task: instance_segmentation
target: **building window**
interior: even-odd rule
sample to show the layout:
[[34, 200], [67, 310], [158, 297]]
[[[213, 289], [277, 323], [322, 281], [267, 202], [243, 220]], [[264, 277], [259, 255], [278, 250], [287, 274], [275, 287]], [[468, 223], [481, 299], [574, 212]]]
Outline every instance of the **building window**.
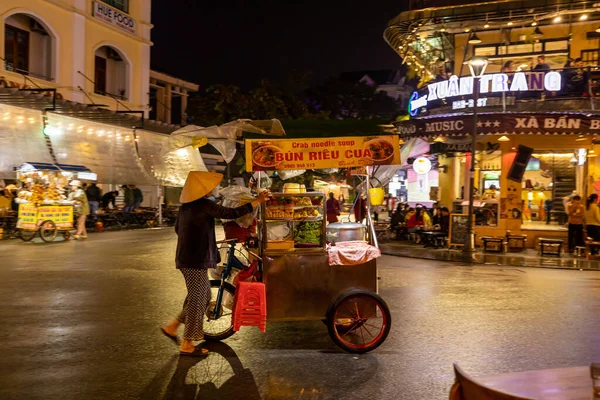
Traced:
[[5, 50], [4, 57], [6, 70], [13, 71], [22, 74], [46, 80], [53, 80], [53, 39], [43, 25], [37, 20], [25, 14], [15, 14], [5, 19]]
[[12, 71], [28, 74], [29, 70], [29, 32], [6, 24], [5, 31], [5, 55], [6, 69]]
[[95, 93], [108, 96], [119, 99], [124, 100], [128, 99], [129, 66], [122, 55], [115, 49], [109, 46], [103, 46], [95, 51], [94, 74], [94, 86]]
[[126, 13], [130, 12], [129, 11], [129, 0], [100, 0], [103, 2]]

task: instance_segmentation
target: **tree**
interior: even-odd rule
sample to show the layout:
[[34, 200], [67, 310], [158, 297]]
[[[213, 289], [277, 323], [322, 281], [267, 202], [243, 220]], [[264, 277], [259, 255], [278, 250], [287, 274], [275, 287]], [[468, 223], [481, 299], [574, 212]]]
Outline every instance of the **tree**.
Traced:
[[385, 93], [377, 91], [376, 88], [363, 83], [352, 83], [344, 82], [338, 79], [331, 79], [323, 85], [309, 91], [308, 96], [312, 111], [317, 112], [328, 112], [331, 119], [367, 119], [386, 118], [391, 119], [397, 112], [397, 106], [396, 101]]

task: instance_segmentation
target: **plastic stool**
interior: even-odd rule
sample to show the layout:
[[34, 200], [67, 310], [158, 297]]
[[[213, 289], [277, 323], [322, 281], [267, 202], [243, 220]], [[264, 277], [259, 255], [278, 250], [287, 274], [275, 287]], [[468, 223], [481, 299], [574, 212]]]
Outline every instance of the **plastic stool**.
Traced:
[[266, 301], [266, 289], [264, 284], [259, 282], [240, 282], [236, 288], [234, 300], [233, 326], [235, 331], [239, 331], [241, 326], [258, 326], [261, 332], [266, 332], [266, 318], [267, 314]]
[[578, 257], [582, 257], [586, 256], [586, 248], [582, 246], [579, 246], [575, 247], [575, 256]]

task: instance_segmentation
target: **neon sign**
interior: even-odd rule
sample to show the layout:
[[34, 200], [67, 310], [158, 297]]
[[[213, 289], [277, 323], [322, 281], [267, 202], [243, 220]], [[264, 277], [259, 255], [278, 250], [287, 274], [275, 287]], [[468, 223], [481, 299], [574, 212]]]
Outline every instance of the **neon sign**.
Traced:
[[[479, 93], [525, 92], [528, 91], [561, 91], [561, 74], [555, 71], [547, 72], [541, 72], [520, 72], [514, 73], [510, 78], [508, 74], [502, 73], [485, 75], [480, 78]], [[472, 95], [474, 91], [474, 77], [458, 77], [454, 75], [447, 80], [439, 82], [430, 83], [427, 87], [428, 93], [420, 97], [417, 91], [413, 93], [409, 102], [409, 112], [411, 116], [415, 116], [420, 108], [427, 106], [428, 102], [440, 99]]]

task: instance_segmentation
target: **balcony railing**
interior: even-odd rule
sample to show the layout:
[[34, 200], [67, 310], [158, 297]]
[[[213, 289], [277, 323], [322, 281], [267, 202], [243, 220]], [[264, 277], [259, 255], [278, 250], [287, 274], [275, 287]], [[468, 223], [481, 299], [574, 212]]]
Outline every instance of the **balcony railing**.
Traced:
[[[478, 104], [480, 110], [494, 112], [575, 111], [600, 110], [600, 65], [582, 67], [553, 69], [542, 71], [527, 71], [490, 73], [485, 75], [485, 84], [489, 85], [484, 93], [480, 92]], [[456, 78], [446, 79], [439, 78], [418, 89], [412, 96], [412, 117], [428, 115], [467, 112], [473, 108], [473, 101], [472, 88], [466, 91], [459, 86], [473, 84], [469, 75], [458, 80], [459, 94], [455, 95], [457, 90], [449, 91], [451, 80], [456, 87]], [[546, 80], [547, 76], [550, 81], [548, 86]], [[524, 90], [525, 84], [529, 90]], [[560, 82], [556, 81], [560, 75]]]

